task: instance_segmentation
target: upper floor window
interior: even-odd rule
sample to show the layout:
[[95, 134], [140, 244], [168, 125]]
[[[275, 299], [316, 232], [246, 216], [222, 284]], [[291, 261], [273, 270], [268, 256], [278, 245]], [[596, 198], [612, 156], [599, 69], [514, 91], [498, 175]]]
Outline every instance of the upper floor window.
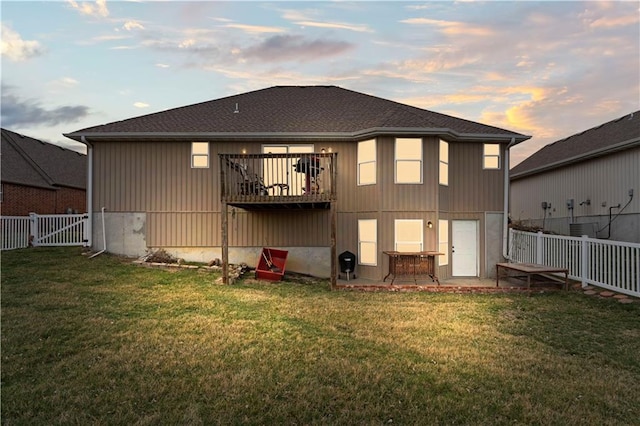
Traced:
[[442, 185], [448, 186], [449, 170], [448, 168], [449, 164], [449, 154], [448, 143], [440, 139], [439, 146], [439, 184]]
[[483, 169], [500, 169], [501, 165], [500, 156], [500, 144], [484, 144], [483, 159]]
[[376, 163], [376, 142], [375, 138], [370, 140], [362, 141], [358, 143], [357, 156], [357, 181], [358, 185], [365, 185], [376, 184], [376, 172], [377, 168]]
[[209, 142], [192, 142], [191, 149], [191, 168], [209, 168]]
[[396, 138], [395, 143], [395, 183], [400, 184], [417, 184], [422, 183], [422, 139], [418, 138]]

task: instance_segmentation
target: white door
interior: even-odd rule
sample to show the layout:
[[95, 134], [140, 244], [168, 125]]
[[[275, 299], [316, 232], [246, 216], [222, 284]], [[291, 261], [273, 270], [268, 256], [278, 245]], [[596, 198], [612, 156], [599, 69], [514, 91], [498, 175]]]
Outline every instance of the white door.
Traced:
[[452, 276], [478, 276], [478, 222], [474, 220], [453, 220], [452, 225]]

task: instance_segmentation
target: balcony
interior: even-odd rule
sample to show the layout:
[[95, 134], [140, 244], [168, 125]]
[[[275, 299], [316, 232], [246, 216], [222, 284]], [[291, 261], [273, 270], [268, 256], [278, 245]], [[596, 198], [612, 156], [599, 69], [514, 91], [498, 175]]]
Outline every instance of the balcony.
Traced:
[[331, 201], [336, 200], [337, 153], [292, 153], [287, 154], [219, 154], [221, 177], [221, 201], [233, 206], [249, 210], [272, 209], [329, 209]]

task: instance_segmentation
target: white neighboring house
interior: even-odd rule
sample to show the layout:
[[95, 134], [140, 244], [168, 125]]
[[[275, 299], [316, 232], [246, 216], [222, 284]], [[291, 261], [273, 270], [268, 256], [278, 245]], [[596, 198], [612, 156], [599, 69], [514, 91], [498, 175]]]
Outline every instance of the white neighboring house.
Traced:
[[511, 219], [524, 225], [536, 227], [563, 235], [587, 235], [591, 237], [630, 242], [640, 243], [640, 110], [614, 120], [549, 144], [510, 170], [511, 192]]

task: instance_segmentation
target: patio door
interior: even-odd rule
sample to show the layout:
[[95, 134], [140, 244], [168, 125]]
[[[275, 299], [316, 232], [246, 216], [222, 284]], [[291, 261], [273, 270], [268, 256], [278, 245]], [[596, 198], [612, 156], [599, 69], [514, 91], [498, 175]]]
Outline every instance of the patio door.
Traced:
[[[277, 183], [285, 183], [289, 185], [288, 195], [303, 195], [305, 184], [305, 174], [297, 173], [293, 170], [293, 165], [297, 163], [298, 158], [277, 158], [275, 159], [263, 159], [263, 180], [267, 186]], [[264, 155], [270, 153], [277, 154], [314, 153], [314, 145], [301, 145], [263, 145], [262, 150]]]
[[472, 220], [452, 220], [452, 254], [451, 258], [452, 266], [452, 275], [460, 277], [478, 277], [478, 221]]

